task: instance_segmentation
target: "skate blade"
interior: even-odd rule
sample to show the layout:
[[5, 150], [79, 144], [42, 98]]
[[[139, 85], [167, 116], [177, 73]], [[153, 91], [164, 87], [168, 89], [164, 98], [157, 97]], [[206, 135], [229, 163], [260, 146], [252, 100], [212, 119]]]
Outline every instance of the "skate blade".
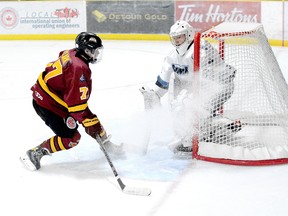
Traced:
[[35, 165], [31, 162], [27, 154], [25, 155], [20, 157], [20, 160], [25, 167], [29, 170], [31, 171], [35, 171], [36, 169]]
[[175, 160], [176, 159], [185, 160], [192, 159], [192, 152], [175, 152], [174, 155]]

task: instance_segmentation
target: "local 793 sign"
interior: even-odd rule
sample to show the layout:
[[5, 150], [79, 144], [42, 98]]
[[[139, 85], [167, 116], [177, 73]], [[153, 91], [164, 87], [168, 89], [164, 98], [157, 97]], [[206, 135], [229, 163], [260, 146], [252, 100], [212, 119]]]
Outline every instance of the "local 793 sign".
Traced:
[[224, 21], [231, 22], [261, 22], [261, 2], [233, 2], [213, 1], [209, 2], [205, 1], [177, 1], [175, 11], [175, 20], [184, 20], [190, 23], [194, 27], [196, 31], [201, 31], [206, 30], [215, 25]]
[[46, 2], [38, 2], [36, 5], [35, 2], [0, 2], [0, 34], [28, 34], [55, 34], [62, 33], [66, 34], [73, 33], [78, 33], [79, 31], [83, 31], [86, 27], [86, 10], [85, 3], [81, 2], [53, 2], [53, 4]]

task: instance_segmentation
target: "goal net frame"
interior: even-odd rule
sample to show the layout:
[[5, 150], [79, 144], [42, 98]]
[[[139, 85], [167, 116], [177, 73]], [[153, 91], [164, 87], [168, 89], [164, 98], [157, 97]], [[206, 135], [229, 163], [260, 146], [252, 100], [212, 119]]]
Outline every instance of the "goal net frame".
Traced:
[[[202, 81], [198, 79], [201, 75], [201, 40], [206, 40], [209, 38], [217, 49], [221, 58], [225, 61], [226, 57], [225, 48], [227, 38], [240, 37], [240, 41], [242, 36], [249, 38], [251, 36], [255, 40], [253, 36], [257, 31], [261, 31], [261, 42], [269, 52], [270, 57], [273, 61], [273, 65], [271, 70], [274, 70], [279, 73], [280, 71], [279, 77], [285, 81], [282, 73], [264, 31], [262, 24], [258, 23], [222, 23], [204, 32], [196, 32], [194, 38], [194, 70], [197, 86]], [[273, 156], [253, 157], [235, 157], [228, 154], [216, 155], [204, 152], [212, 146], [217, 150], [217, 145], [210, 143], [204, 143], [199, 140], [201, 130], [198, 122], [196, 129], [197, 133], [193, 135], [192, 142], [193, 149], [192, 154], [192, 158], [213, 162], [237, 165], [246, 165], [250, 166], [282, 164], [288, 163], [288, 134], [287, 136], [287, 143], [281, 144], [280, 146], [276, 143], [275, 147], [270, 147], [264, 150], [259, 151], [265, 151], [265, 154], [270, 154], [270, 151], [274, 151], [276, 149]], [[265, 117], [260, 115], [250, 116], [245, 116], [231, 117], [235, 120], [240, 120], [243, 125], [250, 125], [262, 127], [271, 127], [271, 128], [279, 126], [277, 120], [282, 118], [281, 115], [276, 113], [275, 116], [266, 116], [266, 118], [276, 119], [276, 122], [271, 121], [270, 123], [255, 120], [255, 119]], [[282, 85], [283, 89], [287, 90], [287, 96], [283, 96], [288, 102], [288, 88], [286, 82], [281, 81], [278, 85]], [[287, 125], [283, 125], [285, 132], [288, 132], [288, 122]], [[244, 40], [239, 42], [240, 45], [246, 41]], [[283, 115], [283, 118], [287, 118], [288, 112], [287, 115]], [[219, 149], [224, 146], [219, 144]], [[284, 151], [280, 149], [284, 147]], [[246, 149], [242, 150], [246, 152]], [[224, 109], [224, 114], [225, 112], [225, 106]], [[279, 151], [279, 156], [277, 155]]]

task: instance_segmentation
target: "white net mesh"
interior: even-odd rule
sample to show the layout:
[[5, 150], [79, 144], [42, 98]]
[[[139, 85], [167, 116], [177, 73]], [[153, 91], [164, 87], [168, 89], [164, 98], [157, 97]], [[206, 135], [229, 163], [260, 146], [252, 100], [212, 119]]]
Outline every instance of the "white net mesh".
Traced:
[[258, 24], [249, 25], [241, 24], [222, 23], [217, 27], [206, 32], [201, 35], [199, 81], [199, 95], [202, 100], [203, 107], [207, 112], [207, 116], [199, 118], [199, 134], [198, 155], [213, 158], [220, 158], [236, 160], [267, 160], [283, 158], [288, 158], [288, 87], [271, 48], [265, 35], [262, 25]]

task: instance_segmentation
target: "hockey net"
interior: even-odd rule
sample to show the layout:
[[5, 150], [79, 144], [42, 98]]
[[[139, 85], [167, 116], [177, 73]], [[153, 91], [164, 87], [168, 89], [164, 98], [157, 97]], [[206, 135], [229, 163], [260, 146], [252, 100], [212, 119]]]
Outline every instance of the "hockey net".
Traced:
[[[197, 124], [197, 132], [193, 139], [193, 157], [197, 159], [223, 163], [243, 165], [266, 165], [273, 164], [288, 163], [288, 88], [280, 68], [274, 55], [261, 24], [257, 23], [223, 23], [203, 33], [196, 33], [194, 41], [194, 65], [195, 77], [198, 77], [197, 88], [197, 93], [202, 100], [201, 104], [207, 111], [207, 103], [214, 112], [207, 117], [199, 116]], [[218, 52], [220, 57], [228, 65], [237, 70], [232, 78], [234, 85], [229, 85], [215, 77], [219, 75], [207, 75], [207, 68], [217, 71], [220, 66], [217, 64], [224, 64], [220, 61], [215, 61], [213, 50], [202, 45], [208, 42]], [[225, 71], [219, 74], [226, 79], [231, 79], [231, 70], [225, 75]], [[217, 96], [218, 100], [212, 99], [211, 95]], [[225, 91], [219, 94], [224, 88], [228, 89], [228, 93]]]

